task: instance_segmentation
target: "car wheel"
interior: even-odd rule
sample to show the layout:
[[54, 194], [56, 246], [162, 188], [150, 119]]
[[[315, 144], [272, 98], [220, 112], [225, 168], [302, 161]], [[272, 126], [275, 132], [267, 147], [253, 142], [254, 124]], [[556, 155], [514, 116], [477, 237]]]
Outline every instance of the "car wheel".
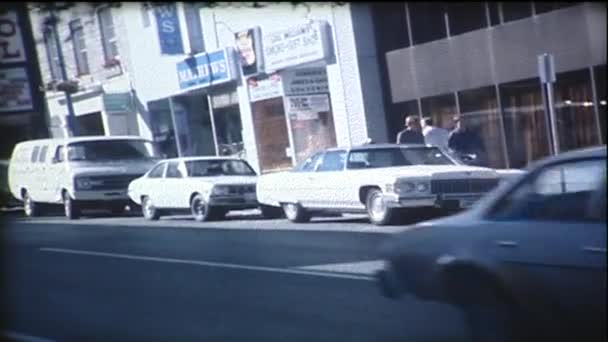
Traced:
[[202, 195], [198, 194], [192, 198], [191, 203], [191, 212], [195, 220], [201, 222], [210, 220], [213, 216], [211, 212], [211, 209], [208, 204], [205, 200]]
[[150, 220], [158, 220], [160, 216], [158, 210], [154, 205], [152, 201], [148, 196], [144, 196], [142, 200], [142, 214], [145, 219]]
[[23, 200], [24, 204], [23, 204], [25, 216], [30, 217], [34, 217], [39, 216], [39, 210], [38, 206], [27, 192], [25, 192], [23, 196]]
[[289, 220], [293, 222], [300, 223], [308, 222], [311, 218], [309, 212], [299, 204], [295, 203], [285, 203], [281, 206], [283, 207], [283, 211], [285, 215]]
[[78, 207], [77, 202], [71, 198], [71, 197], [67, 191], [63, 191], [63, 204], [65, 217], [71, 220], [80, 218], [80, 211]]
[[282, 208], [265, 205], [260, 205], [260, 207], [261, 213], [263, 218], [268, 219], [272, 219], [281, 218], [284, 214], [283, 210], [281, 209]]
[[368, 192], [366, 200], [366, 207], [370, 221], [374, 224], [379, 225], [386, 225], [391, 223], [392, 221], [394, 211], [387, 206], [383, 198], [382, 193], [379, 189], [373, 189]]

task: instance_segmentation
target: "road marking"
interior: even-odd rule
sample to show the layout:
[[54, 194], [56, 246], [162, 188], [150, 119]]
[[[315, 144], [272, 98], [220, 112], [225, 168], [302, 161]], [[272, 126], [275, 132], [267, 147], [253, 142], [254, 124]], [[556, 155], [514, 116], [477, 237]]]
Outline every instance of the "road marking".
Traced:
[[304, 266], [296, 267], [297, 269], [318, 271], [333, 272], [355, 274], [360, 274], [373, 275], [384, 267], [384, 260], [371, 260], [367, 261], [344, 263], [326, 264], [320, 265], [316, 265]]
[[347, 274], [343, 274], [326, 272], [293, 268], [286, 268], [246, 265], [227, 263], [205, 261], [157, 257], [123, 254], [71, 249], [43, 247], [38, 250], [44, 252], [49, 252], [93, 256], [108, 257], [133, 260], [163, 262], [167, 263], [184, 264], [211, 267], [246, 270], [290, 274], [315, 276], [331, 278], [337, 278], [370, 281], [375, 281], [374, 277], [363, 275]]
[[14, 332], [10, 331], [5, 331], [1, 333], [2, 337], [7, 339], [11, 341], [35, 342], [53, 342], [53, 340], [48, 339], [44, 338], [27, 335]]

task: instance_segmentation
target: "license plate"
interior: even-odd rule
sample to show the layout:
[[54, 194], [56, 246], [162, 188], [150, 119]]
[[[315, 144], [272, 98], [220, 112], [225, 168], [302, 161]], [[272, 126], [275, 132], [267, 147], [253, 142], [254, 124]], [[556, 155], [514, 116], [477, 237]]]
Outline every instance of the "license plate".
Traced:
[[477, 199], [463, 199], [461, 200], [460, 201], [460, 207], [463, 208], [471, 208], [477, 201]]

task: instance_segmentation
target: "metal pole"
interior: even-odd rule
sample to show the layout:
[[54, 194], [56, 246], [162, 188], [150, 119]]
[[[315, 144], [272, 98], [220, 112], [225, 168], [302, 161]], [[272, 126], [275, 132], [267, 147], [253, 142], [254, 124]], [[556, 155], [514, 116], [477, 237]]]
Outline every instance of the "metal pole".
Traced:
[[174, 128], [174, 132], [176, 144], [178, 155], [178, 157], [182, 157], [180, 138], [178, 130], [177, 123], [175, 116], [174, 108], [173, 103], [173, 98], [169, 96], [169, 102], [170, 112]]
[[209, 91], [206, 95], [207, 100], [208, 104], [208, 112], [210, 117], [210, 121], [212, 130], [212, 134], [215, 147], [215, 152], [216, 156], [220, 156], [220, 152], [218, 142], [217, 133], [215, 124], [214, 113], [212, 95]]
[[553, 144], [553, 150], [555, 156], [560, 153], [559, 139], [557, 131], [557, 125], [555, 111], [554, 107], [553, 92], [553, 83], [549, 81], [546, 85], [547, 93], [547, 98], [551, 128], [551, 136]]
[[[60, 68], [62, 79], [64, 82], [68, 82], [67, 72], [65, 68], [65, 64], [63, 56], [61, 44], [58, 33], [57, 26], [57, 20], [54, 7], [51, 7], [50, 11], [51, 19], [51, 24], [55, 41], [57, 52], [58, 60]], [[66, 103], [68, 111], [67, 120], [67, 124], [68, 134], [71, 136], [79, 136], [78, 128], [76, 124], [76, 119], [73, 105], [70, 93], [67, 88], [64, 92], [66, 99]]]

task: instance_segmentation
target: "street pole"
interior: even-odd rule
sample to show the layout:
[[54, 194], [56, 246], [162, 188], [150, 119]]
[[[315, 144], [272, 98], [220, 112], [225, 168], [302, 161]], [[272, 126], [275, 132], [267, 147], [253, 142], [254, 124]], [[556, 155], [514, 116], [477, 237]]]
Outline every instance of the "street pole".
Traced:
[[[55, 41], [56, 46], [59, 65], [61, 71], [62, 81], [67, 83], [68, 78], [63, 55], [62, 50], [61, 43], [58, 32], [57, 27], [57, 22], [58, 20], [55, 11], [54, 4], [50, 9], [51, 20], [51, 24]], [[70, 89], [65, 89], [64, 92], [66, 98], [66, 102], [68, 113], [66, 120], [67, 129], [69, 136], [79, 136], [78, 128], [76, 124], [75, 113], [70, 92]]]
[[555, 72], [554, 59], [553, 55], [546, 53], [538, 56], [538, 67], [540, 79], [543, 86], [543, 91], [546, 95], [546, 101], [545, 108], [548, 115], [547, 119], [550, 126], [549, 135], [550, 133], [550, 144], [552, 147], [552, 154], [555, 155], [559, 154], [560, 150], [559, 142], [559, 138], [557, 130], [557, 124], [554, 105], [553, 92], [553, 84], [556, 80]]

